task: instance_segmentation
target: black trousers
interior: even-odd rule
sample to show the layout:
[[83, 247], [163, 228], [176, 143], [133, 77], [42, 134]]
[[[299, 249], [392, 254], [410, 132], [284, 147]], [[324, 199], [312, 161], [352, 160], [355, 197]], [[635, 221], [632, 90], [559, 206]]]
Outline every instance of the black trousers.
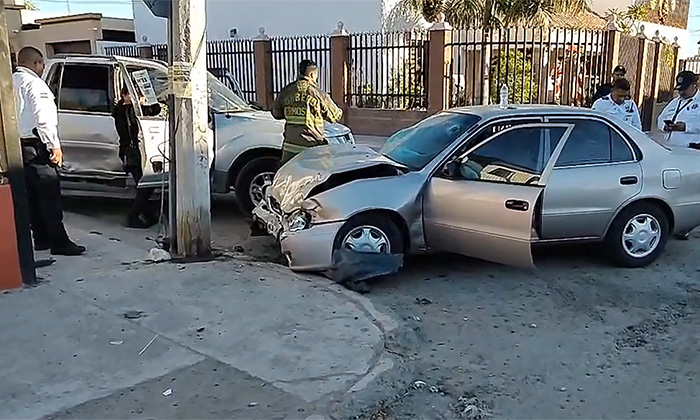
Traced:
[[[146, 222], [156, 222], [158, 218], [154, 213], [150, 206], [150, 199], [154, 192], [154, 188], [137, 188], [134, 200], [126, 219], [130, 222], [135, 221], [143, 216]], [[143, 176], [143, 172], [142, 168], [133, 166], [127, 166], [125, 169], [132, 177], [137, 185]]]
[[30, 223], [35, 245], [55, 248], [63, 246], [70, 241], [63, 224], [63, 216], [59, 178], [56, 166], [51, 162], [49, 153], [45, 145], [37, 138], [21, 139], [22, 152], [27, 189]]

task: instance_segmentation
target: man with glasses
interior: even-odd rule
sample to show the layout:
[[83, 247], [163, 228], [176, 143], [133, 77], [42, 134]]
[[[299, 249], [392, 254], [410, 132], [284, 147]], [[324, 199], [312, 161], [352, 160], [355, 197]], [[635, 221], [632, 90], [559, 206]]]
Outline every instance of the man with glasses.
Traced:
[[[693, 71], [682, 71], [676, 77], [676, 84], [674, 90], [680, 94], [672, 100], [659, 115], [657, 122], [659, 129], [666, 134], [666, 141], [668, 145], [679, 147], [690, 147], [697, 148], [700, 143], [700, 92], [698, 88], [698, 77]], [[689, 237], [689, 233], [679, 235], [675, 235], [677, 239], [687, 240]]]
[[597, 90], [591, 102], [594, 103], [598, 100], [612, 93], [613, 85], [617, 80], [624, 79], [626, 75], [626, 70], [624, 66], [619, 65], [614, 68], [613, 73], [613, 78], [612, 82], [601, 85]]

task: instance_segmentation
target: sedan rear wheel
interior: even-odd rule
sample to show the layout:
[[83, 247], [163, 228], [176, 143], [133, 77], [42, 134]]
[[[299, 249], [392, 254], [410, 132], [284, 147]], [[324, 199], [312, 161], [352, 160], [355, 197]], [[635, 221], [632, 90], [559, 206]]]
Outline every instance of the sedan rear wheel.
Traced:
[[656, 205], [644, 202], [631, 205], [618, 214], [610, 228], [606, 240], [609, 256], [615, 264], [624, 267], [634, 268], [647, 266], [658, 258], [665, 248], [669, 233], [669, 221], [667, 215]]

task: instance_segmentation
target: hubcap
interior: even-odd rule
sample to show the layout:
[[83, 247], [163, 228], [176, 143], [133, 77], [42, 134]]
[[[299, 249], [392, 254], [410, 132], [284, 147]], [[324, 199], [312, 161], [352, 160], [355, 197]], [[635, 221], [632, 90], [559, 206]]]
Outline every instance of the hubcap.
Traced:
[[389, 239], [383, 231], [373, 226], [364, 225], [356, 227], [349, 232], [345, 237], [342, 244], [343, 248], [357, 252], [372, 253], [384, 253], [389, 254], [391, 251]]
[[274, 176], [274, 172], [262, 172], [253, 178], [249, 187], [249, 195], [252, 202], [256, 207], [264, 198], [264, 193], [265, 187], [272, 185], [272, 181]]
[[658, 246], [661, 236], [661, 230], [659, 222], [655, 217], [648, 214], [642, 214], [634, 217], [628, 221], [623, 232], [622, 239], [623, 248], [627, 254], [635, 258], [644, 258], [653, 252]]

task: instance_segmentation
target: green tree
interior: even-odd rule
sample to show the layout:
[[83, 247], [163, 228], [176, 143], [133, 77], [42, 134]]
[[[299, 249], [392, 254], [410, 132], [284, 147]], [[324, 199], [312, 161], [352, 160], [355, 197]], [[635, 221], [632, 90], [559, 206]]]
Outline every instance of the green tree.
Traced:
[[532, 72], [531, 62], [525, 58], [521, 51], [510, 50], [509, 53], [502, 49], [492, 62], [491, 68], [499, 73], [493, 75], [490, 80], [490, 97], [492, 105], [500, 102], [500, 91], [503, 84], [507, 85], [510, 93], [509, 100], [510, 103], [531, 103], [531, 98], [536, 100], [537, 92], [537, 84], [533, 81], [531, 76]]
[[421, 72], [417, 59], [410, 57], [403, 60], [400, 65], [392, 69], [392, 73], [390, 77], [388, 89], [387, 107], [394, 109], [417, 109], [425, 107], [424, 93], [425, 94], [423, 83], [421, 83]]
[[512, 26], [518, 24], [524, 24], [542, 26], [548, 26], [554, 22], [557, 15], [564, 13], [569, 14], [577, 14], [589, 9], [589, 0], [400, 0], [390, 12], [387, 19], [387, 27], [391, 28], [402, 22], [410, 21], [409, 16], [420, 17], [429, 23], [434, 23], [444, 21], [457, 28], [463, 28], [469, 26], [486, 29]]

